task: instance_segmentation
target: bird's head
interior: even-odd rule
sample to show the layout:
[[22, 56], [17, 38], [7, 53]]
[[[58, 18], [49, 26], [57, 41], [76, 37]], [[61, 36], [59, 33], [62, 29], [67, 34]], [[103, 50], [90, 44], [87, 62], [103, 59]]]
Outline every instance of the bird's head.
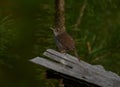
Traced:
[[51, 28], [53, 27], [49, 28], [52, 30], [55, 36], [57, 36], [64, 32], [62, 29], [58, 28]]

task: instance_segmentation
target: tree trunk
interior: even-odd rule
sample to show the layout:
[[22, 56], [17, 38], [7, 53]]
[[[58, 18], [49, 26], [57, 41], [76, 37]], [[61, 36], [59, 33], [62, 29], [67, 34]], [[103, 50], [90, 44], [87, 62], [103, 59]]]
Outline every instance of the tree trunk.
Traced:
[[64, 4], [65, 4], [64, 0], [55, 0], [55, 28], [57, 29], [58, 28], [64, 31], [65, 29], [65, 23], [64, 10]]

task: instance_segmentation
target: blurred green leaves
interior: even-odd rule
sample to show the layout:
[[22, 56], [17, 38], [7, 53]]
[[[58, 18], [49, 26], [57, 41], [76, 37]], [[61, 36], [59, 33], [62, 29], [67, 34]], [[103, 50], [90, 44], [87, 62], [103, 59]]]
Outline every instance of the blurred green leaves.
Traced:
[[[8, 51], [7, 47], [10, 46], [15, 36], [15, 32], [14, 29], [13, 31], [14, 27], [12, 27], [14, 23], [14, 20], [10, 18], [12, 17], [10, 15], [3, 17], [1, 15], [0, 20], [0, 55], [7, 55], [3, 53], [6, 53], [7, 49]], [[11, 25], [12, 25], [12, 26], [11, 27]]]

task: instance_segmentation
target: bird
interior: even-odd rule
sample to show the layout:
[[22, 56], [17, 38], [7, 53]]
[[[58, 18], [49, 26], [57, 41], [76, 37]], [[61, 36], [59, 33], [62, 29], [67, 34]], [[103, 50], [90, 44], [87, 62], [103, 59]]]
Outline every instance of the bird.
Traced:
[[80, 58], [78, 54], [76, 49], [74, 40], [73, 39], [66, 31], [59, 28], [51, 28], [54, 34], [54, 36], [55, 42], [57, 46], [59, 51], [63, 53], [65, 53], [69, 51], [73, 52], [76, 58], [77, 57], [79, 61], [80, 59]]

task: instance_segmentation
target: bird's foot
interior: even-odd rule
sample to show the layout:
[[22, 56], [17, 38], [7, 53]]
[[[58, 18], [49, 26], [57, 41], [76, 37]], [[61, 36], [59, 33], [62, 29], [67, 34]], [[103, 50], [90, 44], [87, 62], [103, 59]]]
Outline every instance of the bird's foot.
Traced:
[[65, 53], [66, 55], [66, 50], [60, 50], [61, 53]]

